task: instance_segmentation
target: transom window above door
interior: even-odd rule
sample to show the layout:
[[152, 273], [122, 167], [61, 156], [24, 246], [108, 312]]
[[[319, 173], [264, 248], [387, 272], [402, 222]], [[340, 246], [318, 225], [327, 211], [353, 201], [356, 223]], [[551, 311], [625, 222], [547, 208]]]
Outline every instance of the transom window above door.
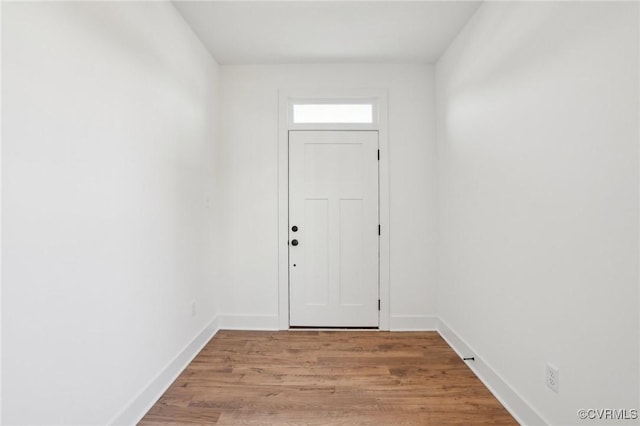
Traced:
[[[304, 130], [375, 130], [379, 129], [380, 111], [380, 96], [361, 95], [354, 91], [352, 95], [347, 94], [340, 96], [292, 96], [280, 100], [287, 103], [280, 106], [288, 112], [286, 116], [289, 129]], [[363, 90], [358, 93], [368, 93]]]
[[293, 103], [293, 123], [298, 124], [327, 124], [334, 123], [345, 124], [349, 123], [360, 124], [372, 124], [374, 121], [374, 112], [373, 103], [367, 103], [298, 103]]

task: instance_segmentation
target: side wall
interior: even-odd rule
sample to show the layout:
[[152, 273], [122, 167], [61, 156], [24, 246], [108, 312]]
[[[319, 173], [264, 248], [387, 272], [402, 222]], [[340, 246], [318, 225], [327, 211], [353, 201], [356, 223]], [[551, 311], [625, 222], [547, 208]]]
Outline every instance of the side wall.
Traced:
[[132, 2], [2, 3], [2, 14], [2, 266], [2, 412], [4, 424], [107, 424], [140, 393], [211, 321], [214, 315], [212, 233], [215, 192], [215, 124], [218, 66], [170, 3], [136, 3]]
[[435, 140], [433, 67], [418, 65], [281, 65], [275, 66], [221, 66], [221, 148], [218, 167], [221, 173], [222, 199], [225, 211], [221, 221], [223, 244], [226, 249], [221, 261], [224, 266], [221, 278], [220, 298], [225, 301], [221, 309], [221, 325], [277, 328], [278, 302], [278, 180], [278, 89], [341, 89], [388, 89], [389, 111], [391, 246], [390, 250], [391, 326], [402, 327], [421, 326], [432, 321], [435, 308], [435, 178]]
[[[638, 283], [638, 221], [639, 61], [638, 4], [607, 2], [488, 2], [483, 5], [437, 64], [439, 199], [439, 316], [470, 348], [551, 424], [578, 424], [578, 408], [636, 409], [639, 394]], [[558, 394], [545, 387], [546, 364], [550, 362], [561, 370]]]

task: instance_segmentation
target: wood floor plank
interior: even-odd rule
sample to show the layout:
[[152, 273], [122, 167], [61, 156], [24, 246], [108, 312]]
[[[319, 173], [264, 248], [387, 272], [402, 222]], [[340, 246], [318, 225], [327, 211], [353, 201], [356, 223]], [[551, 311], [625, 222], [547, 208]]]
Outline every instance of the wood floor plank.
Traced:
[[393, 333], [370, 331], [324, 331], [306, 330], [274, 332], [240, 331], [220, 331], [199, 354], [143, 419], [140, 424], [279, 425], [427, 425], [484, 424], [517, 425], [515, 421], [436, 332]]

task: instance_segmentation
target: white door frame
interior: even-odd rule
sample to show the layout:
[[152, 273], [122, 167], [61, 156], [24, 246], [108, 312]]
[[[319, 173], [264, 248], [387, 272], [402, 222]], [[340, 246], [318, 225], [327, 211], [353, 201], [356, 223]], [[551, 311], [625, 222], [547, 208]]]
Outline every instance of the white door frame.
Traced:
[[[379, 330], [389, 330], [390, 306], [390, 230], [389, 207], [389, 153], [387, 91], [383, 89], [346, 89], [328, 90], [306, 89], [280, 89], [279, 94], [278, 159], [278, 271], [279, 329], [284, 330], [289, 329], [289, 277], [288, 216], [289, 212], [288, 199], [289, 184], [288, 177], [289, 150], [288, 143], [289, 130], [378, 130], [380, 155], [379, 170], [379, 208], [381, 231], [379, 248], [380, 252], [379, 265], [379, 293], [380, 299]], [[351, 103], [355, 101], [368, 101], [374, 104], [374, 119], [372, 124], [293, 124], [292, 113], [294, 103], [314, 102], [321, 103]]]

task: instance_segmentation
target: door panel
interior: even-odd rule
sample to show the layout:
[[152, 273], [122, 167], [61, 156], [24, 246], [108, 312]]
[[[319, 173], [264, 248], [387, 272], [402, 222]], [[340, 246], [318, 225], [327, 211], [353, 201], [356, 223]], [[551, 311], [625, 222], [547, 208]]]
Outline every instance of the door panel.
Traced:
[[[290, 326], [377, 327], [378, 323], [378, 164], [377, 158], [378, 131], [289, 131], [289, 227], [290, 295]], [[298, 227], [297, 232], [291, 231], [294, 225]]]
[[340, 210], [339, 224], [340, 228], [339, 259], [340, 304], [345, 305], [357, 305], [360, 301], [363, 290], [363, 270], [365, 257], [363, 251], [363, 231], [361, 226], [353, 226], [362, 221], [363, 215], [363, 200], [343, 199], [339, 200]]
[[314, 233], [307, 233], [308, 238], [304, 238], [304, 244], [306, 255], [305, 267], [303, 268], [305, 285], [304, 287], [305, 295], [304, 300], [306, 305], [310, 305], [323, 306], [329, 303], [329, 297], [328, 290], [329, 286], [328, 253], [328, 205], [328, 199], [308, 199], [304, 201], [304, 228], [314, 229]]

